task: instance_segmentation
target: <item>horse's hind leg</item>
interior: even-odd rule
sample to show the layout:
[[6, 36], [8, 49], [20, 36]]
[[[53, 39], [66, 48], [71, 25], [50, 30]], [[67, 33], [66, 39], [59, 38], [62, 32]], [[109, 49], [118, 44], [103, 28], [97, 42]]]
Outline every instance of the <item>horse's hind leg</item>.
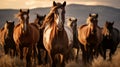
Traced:
[[79, 48], [77, 48], [77, 54], [75, 60], [76, 58], [76, 63], [78, 60], [79, 52]]

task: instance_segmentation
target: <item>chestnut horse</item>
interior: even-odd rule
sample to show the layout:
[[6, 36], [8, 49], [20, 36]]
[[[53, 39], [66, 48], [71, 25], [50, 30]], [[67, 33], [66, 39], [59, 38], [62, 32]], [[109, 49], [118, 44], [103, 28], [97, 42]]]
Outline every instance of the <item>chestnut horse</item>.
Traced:
[[32, 55], [32, 49], [34, 49], [34, 54], [35, 52], [35, 47], [37, 43], [39, 40], [39, 30], [35, 25], [34, 23], [34, 25], [29, 23], [29, 10], [25, 11], [24, 11], [20, 9], [19, 13], [15, 16], [19, 18], [19, 24], [15, 26], [13, 36], [14, 40], [16, 44], [16, 48], [18, 52], [20, 55], [20, 59], [23, 59], [23, 48], [26, 47], [28, 48], [28, 52], [26, 56], [26, 59], [27, 65], [25, 66], [29, 67], [30, 63], [31, 65], [31, 60], [30, 59]]
[[[13, 39], [14, 22], [11, 22], [11, 21], [6, 21], [6, 22], [3, 28], [0, 30], [0, 44], [4, 47], [4, 52], [5, 52], [5, 54], [8, 54], [9, 52], [12, 52], [12, 53], [10, 53], [11, 57], [16, 54], [15, 53], [16, 53], [16, 47], [15, 47], [15, 43]], [[13, 49], [11, 50], [11, 49]], [[14, 50], [12, 51], [12, 50]]]
[[85, 64], [90, 62], [90, 64], [93, 59], [93, 58], [94, 52], [95, 54], [98, 53], [98, 49], [97, 51], [99, 44], [100, 46], [100, 44], [102, 40], [102, 33], [101, 28], [97, 25], [98, 21], [98, 14], [89, 14], [89, 17], [87, 19], [87, 24], [85, 24], [79, 27], [78, 30], [78, 39], [81, 45], [82, 54], [82, 58]]
[[63, 4], [59, 3], [56, 3], [54, 0], [53, 2], [53, 6], [48, 14], [45, 19], [43, 23], [42, 28], [46, 28], [44, 30], [43, 36], [43, 40], [44, 46], [47, 51], [48, 55], [50, 59], [50, 67], [52, 64], [52, 67], [56, 67], [56, 63], [57, 64], [54, 59], [57, 53], [57, 57], [61, 57], [62, 58], [61, 54], [62, 56], [63, 54], [63, 62], [61, 64], [63, 63], [63, 67], [65, 66], [64, 63], [65, 65], [65, 60], [67, 60], [69, 55], [69, 53], [72, 48], [72, 43], [73, 39], [71, 38], [70, 40], [70, 35], [68, 34], [72, 34], [69, 29], [65, 29], [64, 22], [65, 24], [65, 8], [66, 4], [65, 0]]
[[67, 22], [67, 26], [73, 30], [71, 31], [73, 34], [73, 49], [72, 53], [73, 57], [72, 59], [76, 60], [77, 62], [79, 50], [80, 47], [78, 43], [78, 40], [77, 35], [78, 37], [77, 28], [77, 19], [73, 17], [70, 17]]
[[103, 46], [101, 46], [103, 50], [101, 51], [103, 51], [103, 55], [102, 55], [105, 61], [106, 57], [106, 53], [107, 51], [105, 50], [109, 49], [110, 51], [109, 56], [109, 60], [112, 60], [112, 56], [115, 52], [119, 43], [120, 39], [120, 37], [119, 39], [120, 34], [119, 30], [113, 27], [114, 22], [108, 22], [107, 20], [103, 28], [102, 32], [103, 36], [103, 40], [101, 45]]

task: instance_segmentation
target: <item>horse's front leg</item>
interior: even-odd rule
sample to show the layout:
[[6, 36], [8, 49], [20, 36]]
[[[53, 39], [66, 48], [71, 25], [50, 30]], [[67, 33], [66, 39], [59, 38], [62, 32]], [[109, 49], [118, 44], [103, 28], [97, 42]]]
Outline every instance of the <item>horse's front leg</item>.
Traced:
[[106, 59], [106, 49], [104, 49], [103, 53], [103, 57], [105, 61]]
[[20, 59], [23, 60], [23, 46], [21, 45], [19, 45], [20, 53]]

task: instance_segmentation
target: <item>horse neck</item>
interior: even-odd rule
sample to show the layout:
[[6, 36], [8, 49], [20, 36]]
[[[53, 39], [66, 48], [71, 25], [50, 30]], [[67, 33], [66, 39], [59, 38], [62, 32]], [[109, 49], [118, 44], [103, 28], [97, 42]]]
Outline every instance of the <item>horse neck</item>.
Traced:
[[52, 33], [51, 38], [59, 39], [57, 38], [63, 37], [64, 32], [64, 30], [65, 32], [64, 27], [62, 31], [59, 31], [57, 28], [56, 24], [54, 24], [50, 27], [52, 27], [51, 35]]
[[29, 23], [26, 23], [26, 29], [25, 31], [23, 26], [22, 28], [22, 24], [24, 27], [24, 23], [22, 22], [20, 22], [21, 28], [22, 30], [21, 31], [22, 33], [24, 29], [24, 34], [29, 32]]
[[89, 23], [88, 26], [90, 29], [92, 33], [94, 30], [97, 30], [97, 25], [92, 23]]

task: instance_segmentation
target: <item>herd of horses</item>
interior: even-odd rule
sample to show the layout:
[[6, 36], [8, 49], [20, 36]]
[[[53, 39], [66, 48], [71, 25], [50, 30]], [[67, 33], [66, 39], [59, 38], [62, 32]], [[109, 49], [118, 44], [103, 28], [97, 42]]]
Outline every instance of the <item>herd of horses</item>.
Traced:
[[[35, 21], [32, 23], [29, 22], [29, 13], [30, 13], [29, 9], [27, 10], [19, 10], [18, 14], [16, 14], [16, 16], [19, 20], [18, 24], [16, 25], [15, 26], [14, 22], [8, 21], [7, 20], [4, 26], [0, 31], [0, 44], [4, 49], [5, 54], [9, 54], [11, 57], [18, 56], [22, 61], [25, 57], [26, 61], [26, 67], [31, 67], [32, 61], [37, 62], [38, 60], [38, 64], [44, 64], [49, 63], [49, 66], [52, 67], [56, 67], [60, 66], [61, 67], [65, 67], [65, 63], [69, 62], [69, 60], [73, 59], [77, 60], [79, 55], [78, 56], [80, 47], [81, 48], [82, 54], [82, 60], [84, 64], [87, 64], [92, 62], [94, 58], [97, 58], [99, 54], [100, 55], [105, 59], [106, 59], [106, 50], [109, 49], [110, 49], [109, 57], [111, 57], [108, 59], [112, 60], [112, 56], [115, 52], [120, 41], [120, 34], [119, 30], [113, 27], [114, 23], [115, 22], [111, 22], [107, 21], [106, 22], [102, 28], [98, 26], [98, 14], [89, 14], [85, 24], [77, 27], [77, 19], [75, 18], [69, 18], [67, 24], [65, 21], [65, 11], [66, 1], [65, 1], [62, 3], [57, 3], [54, 1], [53, 0], [53, 5], [50, 10], [50, 11], [47, 15], [41, 16], [40, 17], [37, 13]], [[77, 49], [77, 52], [75, 57], [73, 48]]]

